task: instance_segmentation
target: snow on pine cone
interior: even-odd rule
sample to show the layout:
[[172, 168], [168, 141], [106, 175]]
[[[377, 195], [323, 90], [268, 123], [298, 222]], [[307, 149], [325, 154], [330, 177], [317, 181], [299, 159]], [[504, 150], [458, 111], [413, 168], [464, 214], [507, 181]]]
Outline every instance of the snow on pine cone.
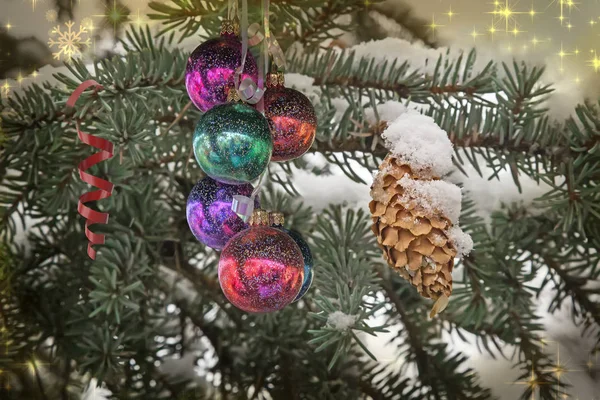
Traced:
[[372, 187], [370, 207], [373, 223], [372, 229], [384, 253], [384, 257], [390, 266], [417, 288], [418, 292], [424, 297], [436, 299], [443, 295], [449, 297], [452, 291], [452, 270], [457, 252], [446, 233], [452, 226], [449, 217], [419, 205], [419, 199], [413, 198], [401, 184], [406, 178], [413, 180], [418, 179], [412, 172], [410, 167], [389, 154], [381, 165]]

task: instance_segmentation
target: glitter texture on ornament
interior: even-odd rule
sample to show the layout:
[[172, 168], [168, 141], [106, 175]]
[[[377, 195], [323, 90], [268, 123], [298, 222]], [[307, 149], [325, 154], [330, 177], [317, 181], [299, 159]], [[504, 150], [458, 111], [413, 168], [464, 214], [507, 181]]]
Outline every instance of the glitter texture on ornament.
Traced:
[[233, 237], [228, 243], [221, 254], [218, 271], [220, 285], [227, 299], [235, 306], [247, 312], [260, 313], [276, 311], [282, 309], [296, 298], [301, 288], [304, 277], [304, 261], [300, 249], [290, 236], [278, 229], [266, 226], [253, 226]]
[[[213, 107], [226, 102], [229, 89], [234, 86], [234, 75], [237, 68], [242, 64], [242, 45], [239, 39], [233, 35], [224, 35], [220, 37], [211, 39], [198, 46], [191, 54], [188, 60], [185, 77], [186, 88], [191, 101], [202, 111], [207, 111]], [[248, 78], [256, 83], [258, 79], [258, 70], [256, 62], [250, 55], [245, 61], [241, 80]]]
[[240, 103], [228, 103], [214, 107], [204, 114], [197, 125], [193, 138], [194, 154], [199, 165], [207, 175], [221, 182], [233, 184], [242, 184], [255, 180], [266, 170], [272, 154], [273, 144], [268, 123], [264, 116], [250, 106]]
[[[186, 210], [188, 225], [197, 240], [214, 249], [222, 249], [233, 236], [249, 226], [232, 210], [233, 195], [251, 196], [253, 189], [251, 184], [239, 185], [230, 185], [216, 181], [209, 177], [205, 177], [196, 184], [188, 197]], [[255, 199], [255, 207], [259, 207], [259, 200]]]
[[317, 124], [317, 119], [313, 105], [305, 95], [294, 89], [283, 87], [283, 75], [271, 73], [268, 79], [269, 86], [264, 95], [264, 106], [265, 114], [270, 126], [274, 145], [272, 161], [286, 161], [300, 157], [311, 147], [315, 139]]

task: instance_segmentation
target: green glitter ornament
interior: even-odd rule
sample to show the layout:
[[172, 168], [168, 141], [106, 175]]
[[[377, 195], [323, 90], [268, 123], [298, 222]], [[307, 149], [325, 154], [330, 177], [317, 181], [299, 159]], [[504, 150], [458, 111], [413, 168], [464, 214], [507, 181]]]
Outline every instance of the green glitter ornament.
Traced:
[[273, 143], [268, 122], [263, 115], [250, 106], [240, 103], [228, 103], [213, 107], [203, 115], [196, 127], [193, 138], [194, 154], [199, 165], [207, 175], [218, 181], [230, 184], [243, 184], [257, 179], [266, 169], [270, 160], [273, 149]]

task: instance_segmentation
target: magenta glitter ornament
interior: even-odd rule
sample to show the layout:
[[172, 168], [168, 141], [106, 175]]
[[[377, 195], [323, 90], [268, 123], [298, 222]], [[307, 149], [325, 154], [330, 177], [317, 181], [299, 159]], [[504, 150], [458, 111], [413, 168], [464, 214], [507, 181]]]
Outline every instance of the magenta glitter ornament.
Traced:
[[275, 228], [264, 226], [252, 226], [233, 237], [227, 244], [221, 254], [218, 271], [220, 285], [227, 299], [235, 306], [247, 312], [256, 313], [270, 312], [280, 310], [293, 301], [300, 291], [304, 277], [304, 262], [300, 248], [289, 235]]
[[311, 147], [315, 139], [317, 127], [317, 119], [313, 105], [305, 95], [294, 89], [284, 87], [283, 73], [271, 73], [267, 79], [268, 87], [264, 96], [264, 113], [269, 123], [274, 146], [271, 161], [287, 161], [300, 157]]
[[[198, 46], [191, 54], [188, 60], [185, 77], [186, 89], [191, 100], [201, 111], [206, 112], [214, 106], [227, 102], [228, 89], [234, 87], [234, 78], [235, 70], [241, 65], [242, 55], [242, 44], [236, 35], [225, 34], [220, 37], [211, 39]], [[244, 69], [239, 81], [249, 78], [256, 82], [258, 81], [258, 70], [256, 62], [249, 52], [244, 65]]]

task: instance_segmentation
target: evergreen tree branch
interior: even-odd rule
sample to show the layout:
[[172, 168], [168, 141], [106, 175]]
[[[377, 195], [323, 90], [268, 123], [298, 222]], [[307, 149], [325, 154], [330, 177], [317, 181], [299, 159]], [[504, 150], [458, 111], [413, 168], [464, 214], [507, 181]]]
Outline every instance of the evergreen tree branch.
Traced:
[[374, 11], [396, 22], [402, 29], [407, 31], [413, 39], [423, 42], [427, 47], [437, 47], [438, 43], [432, 36], [430, 31], [427, 25], [427, 21], [419, 17], [409, 5], [405, 4], [388, 1], [381, 4], [376, 4], [372, 6]]
[[[350, 162], [373, 168], [386, 153], [381, 136], [387, 121], [372, 121], [366, 113], [386, 100], [408, 98], [423, 105], [454, 142], [456, 164], [485, 162], [497, 172], [509, 168], [518, 179], [519, 170], [550, 184], [553, 189], [538, 203], [547, 206], [543, 221], [520, 214], [504, 223], [495, 217], [490, 232], [467, 211], [460, 222], [473, 235], [477, 248], [463, 263], [464, 278], [456, 280], [452, 301], [442, 320], [424, 321], [425, 302], [398, 282], [397, 276], [381, 283], [372, 267], [381, 261], [366, 214], [332, 206], [314, 219], [310, 210], [270, 192], [264, 194], [263, 205], [284, 210], [293, 224], [308, 235], [317, 260], [316, 288], [301, 302], [270, 316], [244, 316], [225, 302], [216, 279], [216, 255], [194, 242], [184, 220], [185, 196], [202, 173], [193, 163], [187, 168], [191, 135], [200, 113], [192, 109], [177, 121], [179, 111], [188, 103], [182, 78], [187, 55], [167, 48], [172, 37], [153, 38], [147, 30], [132, 30], [125, 56], [96, 62], [91, 73], [79, 62], [71, 66], [72, 77], [59, 76], [66, 88], [34, 85], [22, 95], [2, 102], [2, 125], [7, 137], [0, 156], [2, 232], [14, 230], [16, 218], [35, 218], [35, 228], [28, 220], [30, 257], [18, 252], [19, 263], [9, 273], [15, 296], [0, 308], [21, 314], [18, 319], [4, 313], [3, 324], [13, 329], [16, 346], [11, 348], [7, 359], [14, 360], [39, 347], [39, 341], [53, 337], [64, 360], [75, 360], [74, 374], [89, 372], [107, 383], [117, 397], [159, 400], [165, 391], [180, 392], [152, 364], [164, 354], [187, 353], [187, 335], [180, 336], [183, 321], [191, 321], [218, 350], [220, 360], [214, 370], [223, 376], [218, 389], [225, 396], [266, 390], [274, 399], [297, 392], [353, 399], [367, 394], [374, 398], [489, 398], [489, 393], [462, 367], [464, 358], [451, 355], [438, 338], [445, 324], [458, 331], [473, 332], [485, 349], [514, 344], [525, 381], [533, 373], [546, 384], [539, 387], [545, 400], [558, 394], [549, 359], [540, 346], [541, 327], [533, 310], [532, 267], [548, 266], [558, 293], [552, 307], [571, 297], [579, 310], [593, 313], [585, 322], [598, 327], [598, 307], [586, 283], [597, 280], [598, 193], [596, 189], [600, 124], [597, 105], [587, 104], [578, 107], [575, 118], [553, 123], [541, 102], [551, 89], [538, 82], [543, 70], [493, 64], [473, 73], [474, 52], [458, 60], [438, 59], [434, 74], [426, 74], [404, 62], [328, 52], [293, 60], [293, 69], [314, 77], [319, 98], [314, 100], [321, 124], [313, 150], [342, 166], [351, 179], [360, 179]], [[77, 117], [87, 130], [115, 141], [127, 153], [122, 164], [116, 159], [102, 164], [93, 172], [115, 182], [117, 195], [96, 204], [99, 210], [111, 210], [111, 224], [100, 229], [112, 238], [101, 248], [99, 260], [91, 266], [82, 250], [87, 245], [75, 203], [85, 187], [73, 177], [77, 163], [90, 151], [78, 143], [73, 125], [64, 126]], [[398, 340], [400, 352], [423, 373], [415, 382], [363, 360], [369, 352], [355, 332], [374, 334], [385, 328], [370, 325], [369, 319], [380, 312], [388, 322], [405, 324]], [[171, 287], [155, 277], [191, 282], [197, 299], [176, 301], [184, 316], [164, 316]], [[89, 77], [101, 82], [106, 89], [82, 97], [77, 114], [63, 107], [71, 90]], [[328, 318], [337, 311], [357, 319], [348, 329], [335, 330]], [[393, 313], [375, 296], [382, 287], [397, 311]], [[327, 37], [324, 24], [306, 40], [315, 41]], [[157, 332], [173, 342], [147, 340]], [[493, 103], [483, 97], [493, 92], [503, 93]], [[156, 135], [177, 120], [164, 138]], [[306, 360], [284, 371], [290, 360]], [[289, 174], [292, 164], [280, 167]], [[352, 371], [365, 371], [359, 379]], [[574, 232], [579, 226], [586, 236]]]

